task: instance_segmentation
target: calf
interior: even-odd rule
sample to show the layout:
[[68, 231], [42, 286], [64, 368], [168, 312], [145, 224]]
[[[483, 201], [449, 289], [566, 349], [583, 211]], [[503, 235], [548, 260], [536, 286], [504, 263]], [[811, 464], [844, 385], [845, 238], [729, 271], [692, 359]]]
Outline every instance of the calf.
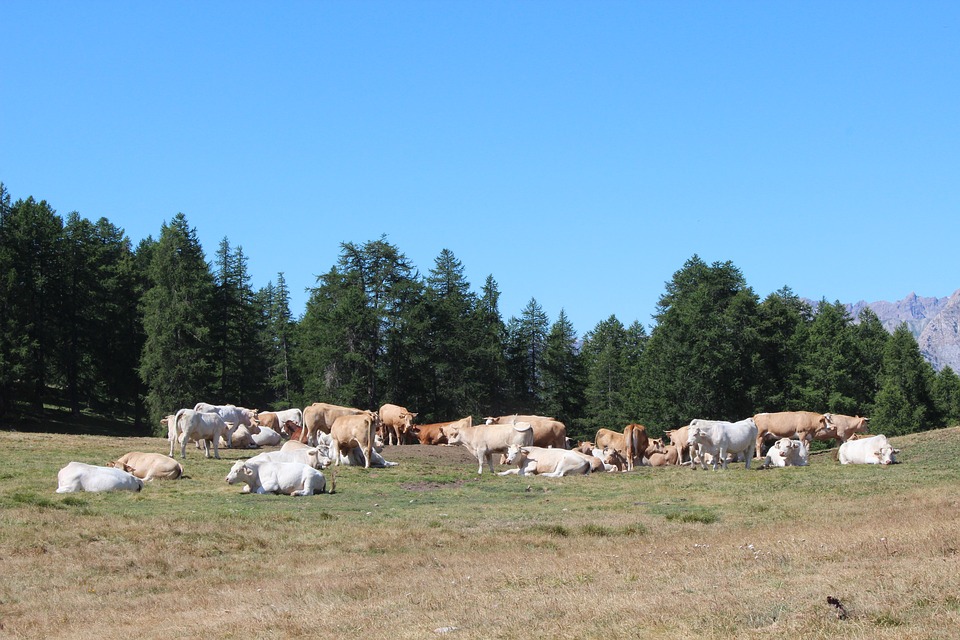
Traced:
[[226, 482], [231, 485], [241, 481], [248, 486], [248, 492], [260, 494], [269, 493], [303, 496], [325, 492], [326, 482], [322, 473], [305, 464], [296, 462], [263, 462], [259, 464], [251, 464], [247, 461], [237, 461], [226, 477]]
[[503, 471], [499, 475], [517, 474], [522, 475], [542, 475], [546, 477], [559, 477], [578, 474], [589, 474], [591, 470], [591, 464], [582, 454], [557, 448], [527, 447], [512, 444], [506, 449], [506, 464], [517, 464], [517, 468]]
[[69, 463], [58, 472], [58, 487], [55, 493], [64, 493], [84, 491], [89, 492], [118, 491], [123, 490], [139, 492], [143, 486], [143, 480], [121, 469], [94, 465], [74, 461]]

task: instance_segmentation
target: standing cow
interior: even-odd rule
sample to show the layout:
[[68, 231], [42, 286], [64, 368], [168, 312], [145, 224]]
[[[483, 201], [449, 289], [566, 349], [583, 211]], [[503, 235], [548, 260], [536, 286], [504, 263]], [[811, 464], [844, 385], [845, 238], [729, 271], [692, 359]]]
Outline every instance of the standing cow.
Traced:
[[386, 445], [401, 444], [406, 444], [413, 425], [413, 420], [418, 414], [410, 411], [406, 408], [395, 404], [383, 404], [379, 410], [379, 417], [384, 441]]
[[622, 433], [608, 429], [602, 428], [597, 431], [595, 439], [595, 446], [601, 449], [610, 448], [618, 452], [625, 459], [627, 470], [633, 470], [636, 461], [641, 461], [644, 453], [649, 444], [649, 440], [644, 425], [631, 424], [626, 426]]
[[563, 423], [551, 417], [532, 415], [522, 415], [514, 414], [507, 416], [489, 417], [485, 418], [485, 423], [489, 425], [498, 424], [515, 424], [523, 422], [528, 423], [532, 426], [534, 437], [534, 446], [567, 449], [566, 428]]
[[796, 438], [803, 441], [808, 448], [817, 431], [828, 429], [829, 425], [826, 415], [808, 411], [792, 411], [788, 412], [760, 413], [753, 416], [753, 420], [757, 427], [758, 431], [755, 448], [756, 457], [761, 457], [763, 438], [769, 434], [778, 438]]
[[371, 413], [360, 409], [318, 402], [305, 408], [303, 412], [303, 429], [300, 435], [300, 441], [314, 446], [317, 442], [318, 433], [331, 433], [332, 426], [338, 417], [349, 415], [359, 415]]
[[715, 472], [718, 468], [718, 464], [722, 463], [723, 469], [727, 470], [727, 457], [728, 453], [736, 454], [743, 453], [745, 458], [745, 466], [749, 470], [757, 440], [757, 426], [751, 417], [734, 423], [723, 421], [693, 419], [688, 427], [688, 445], [696, 446], [700, 459], [701, 468], [705, 470], [706, 466], [704, 455], [708, 453], [712, 456], [712, 465]]
[[485, 461], [491, 473], [495, 473], [493, 459], [493, 453], [504, 453], [511, 444], [530, 447], [533, 443], [533, 427], [528, 423], [522, 422], [514, 424], [498, 424], [478, 426], [468, 425], [456, 426], [452, 425], [444, 426], [441, 430], [448, 443], [453, 445], [462, 444], [477, 458], [479, 465], [477, 474], [482, 474]]
[[373, 457], [373, 450], [379, 416], [372, 412], [365, 412], [361, 414], [353, 414], [343, 415], [335, 419], [330, 430], [331, 441], [330, 456], [338, 467], [341, 463], [341, 451], [348, 452], [357, 446], [362, 450], [364, 457], [364, 468], [370, 468]]

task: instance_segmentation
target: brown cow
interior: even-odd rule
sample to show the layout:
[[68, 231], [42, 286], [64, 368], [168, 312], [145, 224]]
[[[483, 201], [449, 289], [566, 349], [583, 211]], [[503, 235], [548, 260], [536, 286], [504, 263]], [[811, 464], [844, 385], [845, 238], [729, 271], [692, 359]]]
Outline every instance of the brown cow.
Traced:
[[534, 441], [533, 446], [541, 447], [566, 448], [566, 428], [563, 423], [550, 417], [531, 415], [515, 415], [484, 418], [487, 424], [513, 424], [524, 422], [531, 424], [534, 435]]
[[408, 438], [408, 434], [412, 428], [412, 420], [419, 414], [411, 412], [404, 407], [393, 404], [383, 404], [379, 410], [379, 417], [384, 441], [386, 445], [398, 444], [396, 445], [405, 444]]
[[692, 460], [692, 448], [688, 443], [688, 427], [684, 426], [675, 430], [666, 432], [666, 434], [670, 439], [671, 444], [675, 451], [673, 458], [676, 460], [675, 464], [680, 465], [688, 460]]
[[257, 416], [257, 422], [260, 427], [267, 427], [279, 433], [281, 432], [281, 423], [276, 413], [274, 412], [259, 412]]
[[435, 445], [446, 444], [447, 440], [442, 430], [443, 427], [450, 426], [457, 427], [468, 426], [472, 426], [472, 416], [468, 416], [459, 420], [450, 422], [434, 423], [417, 426], [419, 443], [426, 445]]
[[610, 448], [616, 450], [626, 461], [627, 470], [633, 470], [636, 461], [641, 458], [648, 445], [648, 439], [645, 426], [638, 424], [631, 424], [626, 426], [623, 433], [602, 428], [596, 432], [595, 443], [597, 448]]
[[790, 412], [764, 413], [756, 414], [753, 419], [758, 429], [755, 457], [760, 458], [764, 437], [768, 434], [781, 438], [796, 438], [802, 440], [808, 448], [812, 439], [818, 430], [828, 428], [827, 420], [824, 414], [807, 411], [792, 411]]
[[317, 438], [317, 432], [330, 433], [333, 423], [338, 417], [346, 415], [358, 415], [372, 413], [355, 408], [317, 402], [312, 404], [303, 411], [304, 420], [303, 424], [305, 428], [301, 433], [300, 441], [316, 446]]
[[372, 459], [373, 449], [379, 417], [374, 412], [364, 412], [360, 414], [347, 414], [337, 417], [331, 426], [330, 433], [332, 440], [330, 457], [334, 459], [336, 466], [340, 465], [340, 451], [349, 452], [355, 447], [359, 447], [364, 455], [364, 467], [369, 469]]

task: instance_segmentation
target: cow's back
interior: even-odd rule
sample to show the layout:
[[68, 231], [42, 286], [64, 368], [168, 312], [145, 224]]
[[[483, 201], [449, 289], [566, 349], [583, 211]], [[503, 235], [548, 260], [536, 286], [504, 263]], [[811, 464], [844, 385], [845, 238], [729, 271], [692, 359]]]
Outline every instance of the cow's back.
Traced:
[[759, 435], [770, 434], [782, 437], [791, 437], [798, 434], [814, 434], [824, 421], [823, 414], [807, 411], [792, 411], [788, 412], [759, 413], [752, 417], [757, 427]]

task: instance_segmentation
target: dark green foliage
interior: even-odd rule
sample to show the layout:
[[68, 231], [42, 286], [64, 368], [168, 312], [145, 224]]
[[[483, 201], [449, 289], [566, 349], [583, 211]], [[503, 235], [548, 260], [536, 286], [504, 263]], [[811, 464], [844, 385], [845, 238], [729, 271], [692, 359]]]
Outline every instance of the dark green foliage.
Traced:
[[194, 229], [190, 228], [183, 213], [176, 215], [170, 223], [162, 226], [158, 243], [153, 249], [148, 273], [151, 283], [143, 298], [144, 327], [147, 336], [138, 371], [147, 388], [147, 402], [151, 424], [159, 425], [160, 418], [181, 408], [191, 408], [200, 400], [209, 401], [217, 372], [210, 358], [209, 334], [211, 330], [214, 284]]
[[582, 352], [586, 374], [585, 398], [586, 404], [585, 431], [577, 435], [584, 439], [593, 439], [593, 435], [600, 427], [621, 431], [624, 427], [634, 421], [635, 417], [628, 414], [628, 395], [630, 390], [628, 372], [628, 334], [622, 323], [613, 315], [601, 322], [584, 336]]
[[948, 426], [960, 424], [960, 377], [948, 366], [937, 373], [933, 382], [932, 395], [936, 410], [940, 419], [939, 424]]
[[657, 322], [643, 353], [642, 370], [641, 403], [645, 425], [658, 431], [676, 428], [694, 418], [738, 420], [754, 414], [755, 389], [758, 383], [760, 335], [757, 328], [757, 297], [747, 285], [740, 271], [729, 262], [709, 266], [695, 255], [675, 275], [658, 303]]
[[931, 365], [923, 359], [916, 341], [904, 322], [894, 332], [885, 347], [880, 377], [881, 384], [871, 421], [871, 430], [888, 435], [900, 435], [939, 427], [932, 392], [934, 374]]
[[543, 402], [540, 409], [544, 415], [554, 417], [568, 426], [568, 435], [575, 431], [574, 424], [583, 414], [585, 401], [584, 390], [586, 378], [581, 356], [577, 348], [577, 334], [565, 313], [562, 309], [558, 318], [551, 328], [546, 341], [543, 363]]
[[802, 410], [804, 406], [800, 396], [800, 366], [802, 362], [807, 332], [812, 316], [812, 311], [809, 306], [793, 293], [789, 286], [768, 296], [758, 307], [759, 352], [757, 361], [758, 377], [754, 400], [757, 413], [767, 411]]
[[538, 412], [543, 402], [543, 361], [549, 324], [549, 318], [535, 298], [531, 298], [519, 317], [512, 317], [507, 325], [507, 338], [506, 357], [508, 374], [512, 393], [512, 411], [523, 413]]
[[296, 328], [289, 306], [289, 292], [282, 272], [277, 275], [277, 285], [270, 283], [258, 293], [257, 306], [264, 309], [264, 325], [262, 329], [260, 343], [262, 347], [267, 369], [267, 406], [274, 409], [283, 409], [295, 406], [293, 399], [296, 388], [300, 386], [300, 379], [293, 364], [293, 354], [296, 350], [295, 334]]

